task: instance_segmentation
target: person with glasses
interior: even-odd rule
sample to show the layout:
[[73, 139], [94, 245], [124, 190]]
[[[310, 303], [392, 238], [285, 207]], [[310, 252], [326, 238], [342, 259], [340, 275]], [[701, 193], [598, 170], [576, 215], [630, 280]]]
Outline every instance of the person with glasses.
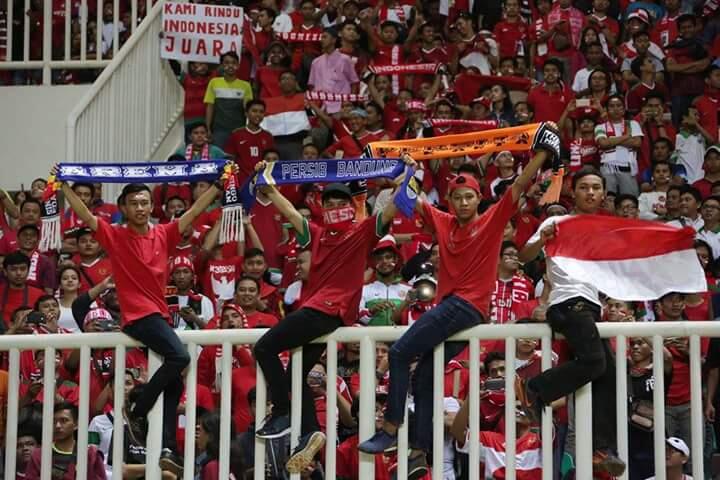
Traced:
[[639, 212], [639, 204], [638, 199], [636, 196], [629, 194], [623, 194], [616, 196], [614, 201], [615, 205], [615, 211], [616, 215], [625, 218], [638, 218]]
[[709, 196], [702, 201], [700, 213], [704, 223], [702, 227], [698, 230], [697, 238], [706, 242], [712, 249], [712, 260], [720, 257], [720, 196]]
[[516, 310], [518, 305], [533, 298], [535, 287], [530, 279], [524, 275], [520, 268], [521, 264], [518, 257], [518, 248], [513, 242], [505, 241], [502, 245], [495, 288], [491, 297], [490, 322], [499, 324], [512, 323], [517, 319]]

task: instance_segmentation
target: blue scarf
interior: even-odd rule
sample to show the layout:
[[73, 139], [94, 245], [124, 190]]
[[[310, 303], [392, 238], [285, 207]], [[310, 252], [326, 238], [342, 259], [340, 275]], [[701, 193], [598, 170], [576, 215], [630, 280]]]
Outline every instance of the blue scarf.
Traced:
[[[261, 186], [312, 183], [348, 182], [356, 180], [364, 180], [378, 178], [396, 178], [406, 172], [405, 184], [411, 181], [412, 173], [402, 161], [396, 158], [362, 158], [358, 159], [345, 159], [299, 160], [272, 162], [268, 163], [265, 169], [250, 177], [240, 189], [240, 199], [246, 211], [250, 211], [255, 201], [256, 188]], [[411, 189], [403, 188], [396, 197], [395, 203], [404, 214], [411, 216], [416, 199], [406, 193]]]

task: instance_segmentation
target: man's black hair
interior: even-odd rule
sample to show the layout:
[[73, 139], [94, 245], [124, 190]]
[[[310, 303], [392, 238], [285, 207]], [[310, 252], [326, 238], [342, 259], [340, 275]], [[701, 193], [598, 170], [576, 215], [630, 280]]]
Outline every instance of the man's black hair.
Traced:
[[11, 253], [4, 257], [3, 263], [3, 267], [6, 269], [11, 266], [24, 264], [29, 268], [31, 263], [30, 258], [20, 251], [16, 251]]
[[54, 409], [54, 413], [57, 413], [61, 411], [66, 410], [70, 411], [73, 420], [77, 423], [78, 419], [78, 407], [71, 403], [66, 401], [55, 403]]
[[636, 208], [640, 207], [639, 206], [639, 202], [637, 197], [631, 194], [630, 194], [624, 193], [626, 194], [620, 194], [615, 197], [614, 202], [615, 208], [618, 209], [623, 201], [627, 200], [631, 200]]
[[693, 196], [696, 200], [699, 206], [700, 203], [701, 205], [702, 200], [702, 196], [699, 190], [696, 188], [692, 186], [687, 185], [683, 187], [682, 187], [680, 191], [680, 195], [689, 194]]
[[76, 182], [72, 185], [71, 189], [75, 192], [77, 191], [77, 188], [84, 187], [89, 189], [91, 193], [91, 196], [93, 196], [95, 192], [95, 188], [93, 184], [92, 183], [82, 182]]
[[253, 257], [262, 256], [264, 259], [264, 251], [258, 248], [249, 248], [245, 250], [244, 255], [244, 259], [246, 260]]
[[500, 252], [500, 256], [509, 248], [513, 248], [517, 250], [519, 250], [515, 242], [507, 240], [506, 240], [502, 242]]
[[152, 202], [152, 193], [149, 187], [145, 184], [129, 184], [124, 186], [118, 199], [118, 204], [124, 205], [127, 197], [129, 195], [145, 191], [149, 193]]
[[556, 58], [552, 57], [551, 57], [547, 59], [546, 59], [543, 64], [543, 69], [548, 65], [552, 65], [556, 67], [559, 71], [561, 78], [564, 74], [564, 71], [565, 67], [562, 61]]
[[173, 154], [167, 158], [167, 162], [185, 162], [186, 160], [185, 156], [181, 154]]
[[505, 362], [505, 356], [504, 352], [496, 351], [490, 351], [487, 355], [483, 363], [485, 370], [486, 375], [490, 371], [490, 366], [493, 362], [501, 360]]
[[239, 62], [239, 57], [237, 53], [234, 51], [230, 50], [221, 54], [219, 59], [220, 63], [222, 63], [225, 57], [228, 56], [235, 59], [235, 60]]
[[[200, 127], [202, 127], [206, 129], [207, 132], [209, 129], [207, 123], [204, 121], [199, 120], [190, 124], [189, 128], [191, 132]], [[185, 160], [184, 158], [183, 156], [183, 160]]]
[[58, 299], [53, 295], [46, 294], [41, 296], [40, 296], [36, 301], [34, 305], [34, 310], [38, 310], [39, 312], [39, 305], [44, 302], [50, 300], [52, 300], [59, 304]]
[[30, 197], [30, 198], [25, 199], [21, 204], [20, 208], [21, 212], [25, 205], [29, 204], [33, 204], [37, 205], [40, 209], [41, 211], [43, 210], [42, 203], [38, 200], [35, 198]]
[[252, 281], [256, 285], [258, 289], [258, 294], [259, 292], [261, 287], [260, 282], [259, 280], [246, 274], [242, 274], [236, 282], [236, 286], [235, 287], [236, 291], [241, 281], [247, 280], [248, 281]]
[[593, 175], [599, 177], [602, 181], [604, 191], [606, 187], [606, 183], [605, 179], [597, 168], [587, 165], [580, 169], [573, 175], [572, 180], [572, 189], [574, 190], [579, 180], [587, 176]]
[[632, 37], [633, 41], [634, 41], [642, 36], [650, 36], [648, 31], [646, 29], [642, 29], [632, 34]]
[[262, 106], [265, 111], [266, 107], [266, 103], [263, 100], [255, 98], [246, 103], [245, 106], [245, 111], [247, 111], [254, 105], [258, 105]]

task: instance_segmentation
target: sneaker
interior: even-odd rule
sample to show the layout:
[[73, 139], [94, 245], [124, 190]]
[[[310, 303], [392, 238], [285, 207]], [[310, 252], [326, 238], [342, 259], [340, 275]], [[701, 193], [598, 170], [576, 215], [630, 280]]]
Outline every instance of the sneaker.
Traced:
[[609, 473], [608, 474], [613, 477], [620, 477], [625, 472], [626, 464], [612, 452], [606, 449], [598, 449], [593, 454], [593, 469], [596, 471]]
[[535, 425], [539, 425], [541, 421], [543, 405], [537, 393], [529, 387], [527, 379], [522, 378], [516, 375], [515, 380], [515, 392], [519, 402], [521, 409], [531, 424]]
[[325, 444], [326, 437], [324, 433], [317, 431], [301, 437], [299, 443], [287, 461], [286, 466], [288, 473], [293, 474], [300, 474], [306, 467], [312, 463], [317, 453], [322, 449]]
[[263, 426], [257, 430], [255, 434], [257, 438], [264, 439], [272, 439], [279, 438], [288, 434], [289, 434], [291, 429], [289, 415], [284, 415], [276, 416], [270, 415], [263, 424]]
[[358, 445], [358, 450], [364, 453], [373, 454], [377, 454], [386, 452], [390, 452], [397, 449], [397, 435], [392, 435], [382, 429], [375, 433], [372, 437]]
[[429, 471], [427, 463], [425, 454], [421, 454], [414, 457], [408, 457], [407, 470], [408, 480], [417, 480], [425, 476]]
[[179, 478], [183, 476], [183, 462], [181, 457], [174, 453], [171, 449], [167, 448], [163, 448], [160, 455], [159, 461], [159, 465], [162, 470], [171, 472]]

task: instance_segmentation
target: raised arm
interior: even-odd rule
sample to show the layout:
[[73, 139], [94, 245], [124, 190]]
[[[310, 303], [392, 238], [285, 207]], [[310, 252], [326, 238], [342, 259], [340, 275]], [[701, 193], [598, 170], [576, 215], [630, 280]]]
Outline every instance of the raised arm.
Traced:
[[526, 167], [513, 183], [512, 190], [513, 201], [517, 202], [530, 183], [532, 179], [548, 159], [559, 158], [560, 152], [560, 139], [559, 134], [553, 124], [547, 123], [543, 123], [536, 132], [533, 140], [532, 149], [534, 152], [534, 156]]
[[[396, 186], [402, 182], [395, 181], [396, 185], [391, 201], [385, 206], [380, 214], [381, 216], [381, 221], [384, 226], [389, 224], [395, 216], [397, 212], [397, 208], [394, 203], [395, 197], [400, 189]], [[403, 162], [409, 167], [415, 169], [418, 165], [414, 159], [409, 154], [405, 154], [402, 158]], [[422, 213], [423, 209], [422, 204], [424, 200], [419, 195], [415, 204], [415, 209], [418, 213]]]
[[190, 209], [185, 212], [179, 219], [179, 228], [181, 232], [190, 226], [191, 226], [195, 219], [201, 214], [214, 202], [218, 195], [223, 189], [222, 184], [226, 181], [228, 176], [237, 172], [237, 168], [236, 164], [232, 163], [232, 168], [231, 172], [222, 174], [217, 182], [216, 182], [195, 201]]
[[[259, 189], [275, 206], [278, 210], [292, 225], [298, 234], [302, 234], [305, 230], [306, 220], [295, 208], [293, 204], [284, 196], [279, 191], [275, 186], [264, 186]], [[268, 164], [263, 161], [256, 163], [255, 172], [258, 172], [266, 168]]]
[[95, 217], [85, 204], [75, 193], [67, 183], [63, 182], [61, 188], [65, 198], [73, 210], [82, 221], [90, 228], [94, 231], [96, 231], [98, 227], [98, 222], [97, 217]]

